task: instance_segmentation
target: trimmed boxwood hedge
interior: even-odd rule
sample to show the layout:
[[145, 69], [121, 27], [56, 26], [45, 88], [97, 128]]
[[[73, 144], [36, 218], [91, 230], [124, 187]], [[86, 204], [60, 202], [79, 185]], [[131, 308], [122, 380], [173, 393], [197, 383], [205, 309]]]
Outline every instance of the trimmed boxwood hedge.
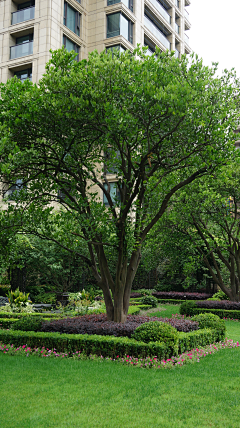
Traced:
[[[12, 324], [13, 324], [19, 320], [19, 318], [5, 318], [7, 319], [1, 318], [0, 321], [0, 329], [5, 329], [10, 328]], [[46, 321], [50, 321], [54, 319], [60, 319], [56, 317], [55, 318], [51, 317], [53, 318], [46, 317], [42, 317], [43, 320]]]
[[[16, 346], [20, 346], [27, 345], [33, 348], [44, 347], [50, 349], [55, 349], [59, 352], [69, 352], [70, 354], [77, 351], [85, 352], [87, 355], [92, 354], [100, 355], [113, 358], [122, 357], [125, 355], [129, 355], [137, 357], [155, 356], [162, 360], [173, 356], [172, 349], [167, 347], [165, 343], [158, 342], [144, 343], [125, 337], [91, 335], [50, 333], [38, 332], [27, 332], [8, 330], [0, 330], [0, 342], [7, 344], [12, 344]], [[179, 351], [180, 353], [192, 350], [194, 348], [211, 344], [219, 340], [219, 333], [215, 330], [207, 329], [203, 329], [188, 333], [179, 332]]]
[[207, 313], [211, 313], [216, 315], [220, 317], [221, 318], [228, 318], [239, 319], [240, 321], [240, 311], [238, 310], [232, 310], [214, 309], [198, 308], [194, 308], [194, 314]]

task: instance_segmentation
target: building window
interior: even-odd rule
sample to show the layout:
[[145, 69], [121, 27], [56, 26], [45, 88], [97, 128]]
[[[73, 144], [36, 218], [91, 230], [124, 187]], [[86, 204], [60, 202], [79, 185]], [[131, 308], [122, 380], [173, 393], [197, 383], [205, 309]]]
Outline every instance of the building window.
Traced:
[[22, 181], [23, 180], [19, 179], [17, 181], [16, 179], [16, 184], [11, 186], [4, 194], [4, 197], [7, 197], [8, 200], [15, 200], [20, 190], [23, 188]]
[[32, 54], [33, 52], [33, 33], [27, 35], [19, 37], [16, 38], [16, 45], [11, 47], [10, 48], [10, 59], [14, 59], [20, 57], [21, 57]]
[[23, 70], [14, 72], [14, 75], [23, 82], [24, 81], [27, 79], [28, 79], [32, 81], [32, 68], [30, 68]]
[[118, 163], [120, 159], [120, 152], [118, 151], [113, 151], [109, 146], [108, 151], [104, 152], [104, 169], [106, 174], [116, 174], [118, 171]]
[[79, 36], [80, 36], [80, 13], [74, 9], [66, 2], [64, 2], [64, 19], [63, 21], [64, 25], [72, 31]]
[[125, 17], [122, 13], [118, 12], [118, 13], [107, 15], [107, 38], [109, 38], [121, 35], [127, 39], [130, 43], [133, 43], [133, 23]]
[[33, 0], [20, 4], [18, 4], [17, 11], [12, 13], [12, 20], [11, 24], [13, 25], [18, 23], [32, 19], [34, 19], [35, 13], [35, 0]]
[[115, 45], [106, 47], [107, 52], [108, 51], [111, 50], [113, 52], [115, 49], [121, 53], [121, 52], [125, 52], [126, 50], [126, 48], [120, 44]]
[[[114, 203], [119, 202], [121, 201], [121, 197], [120, 192], [117, 186], [117, 183], [115, 182], [111, 182], [110, 185], [110, 196], [113, 202]], [[109, 206], [109, 203], [105, 194], [103, 192], [103, 202], [105, 206]], [[107, 191], [108, 187], [108, 186], [105, 182], [104, 187]]]
[[79, 61], [79, 46], [73, 42], [68, 38], [64, 35], [63, 36], [63, 44], [68, 52], [74, 51], [78, 54], [75, 59], [77, 61]]
[[107, 0], [107, 6], [113, 5], [114, 4], [122, 2], [120, 3], [122, 3], [133, 12], [133, 0]]

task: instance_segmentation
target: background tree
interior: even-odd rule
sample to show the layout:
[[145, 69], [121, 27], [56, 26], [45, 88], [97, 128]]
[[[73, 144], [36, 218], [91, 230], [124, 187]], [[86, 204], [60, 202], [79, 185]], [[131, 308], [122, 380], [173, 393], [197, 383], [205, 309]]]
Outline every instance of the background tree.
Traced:
[[[221, 78], [215, 78], [216, 66], [212, 68], [204, 67], [201, 60], [192, 56], [188, 60], [184, 55], [180, 61], [170, 54], [157, 53], [157, 58], [147, 56], [138, 48], [133, 54], [92, 53], [87, 61], [75, 62], [73, 53], [68, 53], [63, 49], [53, 53], [52, 58], [46, 68], [46, 74], [37, 85], [12, 79], [1, 85], [0, 116], [0, 149], [2, 177], [8, 182], [14, 183], [16, 179], [22, 180], [23, 188], [18, 197], [28, 208], [25, 212], [33, 232], [62, 244], [61, 237], [56, 235], [47, 221], [51, 203], [58, 202], [65, 208], [58, 217], [65, 237], [69, 236], [69, 244], [64, 245], [71, 253], [72, 236], [87, 243], [88, 255], [77, 252], [78, 256], [87, 263], [104, 295], [108, 319], [120, 322], [126, 321], [132, 284], [141, 256], [141, 247], [148, 233], [164, 214], [171, 198], [177, 191], [203, 175], [211, 173], [231, 155], [237, 119], [237, 82], [234, 73], [225, 71]], [[110, 272], [108, 255], [110, 251], [116, 259], [114, 276]], [[107, 171], [116, 170], [115, 187], [111, 185]], [[58, 195], [59, 190], [64, 193], [64, 198]], [[103, 192], [106, 204], [101, 201]]]
[[[171, 201], [171, 206], [168, 214], [163, 221], [166, 235], [173, 234], [181, 240], [190, 241], [193, 259], [202, 260], [207, 268], [212, 278], [212, 281], [228, 296], [230, 300], [239, 301], [240, 281], [240, 183], [239, 173], [240, 171], [239, 161], [236, 162], [224, 168], [215, 175], [202, 179], [195, 183], [190, 185], [187, 192], [184, 190]], [[238, 157], [238, 151], [235, 156]]]

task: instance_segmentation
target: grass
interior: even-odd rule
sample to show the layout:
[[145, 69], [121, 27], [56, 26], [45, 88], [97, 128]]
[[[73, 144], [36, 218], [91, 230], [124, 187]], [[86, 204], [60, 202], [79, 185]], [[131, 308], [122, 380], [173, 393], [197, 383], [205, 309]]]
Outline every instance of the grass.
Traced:
[[147, 371], [106, 362], [61, 360], [51, 360], [37, 358], [15, 357], [0, 355], [0, 374], [1, 384], [0, 399], [3, 404], [0, 409], [1, 426], [8, 428], [35, 428], [64, 427], [83, 428], [120, 428], [125, 427], [148, 428], [200, 428], [210, 427], [227, 428], [239, 428], [240, 396], [239, 376], [240, 378], [239, 349], [229, 349], [204, 358], [201, 362], [172, 370]]
[[[240, 400], [240, 348], [228, 349], [204, 358], [198, 363], [169, 370], [154, 371], [128, 367], [109, 362], [43, 359], [35, 357], [16, 357], [0, 354], [0, 382], [2, 386], [0, 390], [0, 419], [2, 428], [49, 428], [53, 427], [94, 428], [206, 428], [210, 427], [225, 428], [239, 428]], [[240, 341], [240, 322], [227, 321], [227, 337]], [[165, 305], [169, 307], [163, 314], [171, 316], [180, 306]]]

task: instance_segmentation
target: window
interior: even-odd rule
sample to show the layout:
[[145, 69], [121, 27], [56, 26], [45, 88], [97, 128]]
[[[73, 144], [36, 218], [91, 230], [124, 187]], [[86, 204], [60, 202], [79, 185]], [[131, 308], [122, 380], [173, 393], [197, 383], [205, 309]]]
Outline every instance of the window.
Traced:
[[75, 59], [77, 61], [79, 61], [79, 46], [77, 45], [64, 35], [63, 36], [63, 44], [68, 52], [69, 52], [73, 50], [74, 51], [78, 54]]
[[20, 10], [34, 6], [35, 6], [35, 0], [30, 0], [32, 1], [28, 1], [20, 4], [19, 3], [17, 9]]
[[111, 151], [111, 148], [109, 147], [108, 151], [104, 153], [104, 158], [105, 164], [104, 162], [105, 172], [108, 174], [115, 174], [118, 172], [117, 165], [117, 161], [119, 161], [120, 157], [120, 152], [118, 151]]
[[133, 23], [125, 17], [122, 13], [118, 12], [118, 13], [107, 15], [107, 38], [109, 38], [121, 35], [126, 38], [129, 42], [133, 43]]
[[32, 54], [33, 52], [33, 33], [30, 33], [30, 34], [16, 38], [16, 45], [11, 47], [10, 48], [10, 59], [14, 59], [20, 57], [21, 57]]
[[122, 3], [127, 7], [133, 12], [133, 0], [107, 0], [107, 6], [112, 5], [118, 3]]
[[32, 68], [30, 68], [23, 70], [14, 72], [14, 75], [23, 82], [24, 81], [27, 79], [32, 80]]
[[74, 9], [66, 2], [64, 2], [64, 19], [63, 21], [64, 25], [72, 31], [79, 36], [80, 36], [80, 13]]
[[4, 197], [6, 197], [10, 200], [14, 200], [15, 198], [18, 194], [20, 190], [23, 186], [22, 185], [22, 181], [23, 180], [19, 179], [17, 181], [16, 179], [16, 184], [11, 186], [6, 192], [5, 191]]
[[113, 52], [115, 49], [119, 51], [121, 54], [121, 52], [125, 52], [126, 50], [126, 48], [120, 44], [116, 44], [118, 45], [108, 46], [106, 49], [107, 51], [110, 50]]
[[[116, 202], [114, 203], [121, 201], [121, 196], [116, 182], [111, 182], [110, 185], [110, 196], [113, 202]], [[109, 206], [109, 203], [107, 199], [105, 194], [103, 192], [103, 202], [105, 206]], [[105, 182], [104, 187], [107, 191], [108, 187], [108, 186]]]

